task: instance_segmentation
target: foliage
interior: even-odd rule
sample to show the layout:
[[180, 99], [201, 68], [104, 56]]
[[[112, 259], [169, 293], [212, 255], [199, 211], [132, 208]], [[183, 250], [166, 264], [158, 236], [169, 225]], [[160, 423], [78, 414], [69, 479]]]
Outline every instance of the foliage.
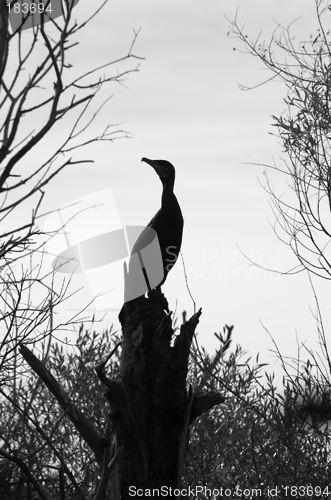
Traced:
[[[195, 391], [221, 391], [226, 397], [226, 402], [200, 417], [192, 424], [182, 487], [205, 487], [212, 490], [241, 488], [252, 489], [304, 484], [323, 487], [327, 484], [330, 472], [327, 442], [328, 432], [324, 425], [325, 417], [316, 418], [307, 405], [312, 403], [319, 407], [316, 392], [321, 385], [313, 374], [312, 361], [302, 367], [302, 371], [294, 376], [286, 369], [282, 393], [277, 391], [272, 375], [266, 375], [266, 384], [261, 384], [262, 370], [265, 366], [256, 359], [255, 366], [251, 367], [251, 361], [238, 345], [230, 353], [230, 337], [217, 334], [224, 341], [213, 356], [196, 346], [192, 351], [189, 380]], [[64, 476], [65, 499], [94, 498], [99, 477], [99, 471], [91, 453], [43, 384], [33, 376], [22, 373], [15, 391], [1, 391], [1, 444], [4, 449], [22, 459], [53, 500], [60, 497], [60, 474]], [[110, 331], [99, 334], [80, 328], [74, 348], [55, 343], [50, 346], [44, 343], [41, 357], [58, 380], [64, 385], [77, 406], [102, 431], [105, 441], [111, 432], [106, 401], [103, 394], [105, 388], [100, 385], [94, 371], [94, 366], [109, 353], [118, 341], [118, 336]], [[3, 457], [0, 463], [0, 494], [4, 500], [26, 498], [30, 487], [30, 499], [39, 498], [19, 466]], [[119, 372], [120, 353], [116, 352], [111, 360], [109, 371], [113, 377]], [[203, 493], [198, 497], [205, 498]]]
[[[226, 360], [223, 356], [225, 350], [221, 347], [211, 359], [205, 352], [194, 352], [194, 363], [191, 369], [192, 383], [205, 379], [208, 371], [208, 389], [227, 390], [228, 396], [224, 404], [201, 416], [192, 426], [184, 479], [184, 486], [206, 488], [212, 491], [234, 491], [236, 487], [247, 492], [247, 498], [265, 497], [268, 488], [296, 485], [310, 485], [314, 487], [327, 488], [330, 472], [328, 446], [329, 432], [325, 426], [326, 419], [325, 412], [318, 418], [314, 418], [320, 413], [320, 399], [316, 396], [322, 386], [320, 381], [305, 366], [302, 372], [293, 377], [285, 365], [284, 360], [278, 351], [285, 373], [283, 384], [283, 393], [276, 390], [273, 376], [266, 374], [266, 383], [261, 383], [262, 369], [265, 365], [258, 362], [258, 356], [254, 367], [250, 367], [250, 358], [243, 361], [244, 352], [238, 345]], [[315, 416], [311, 408], [312, 398], [316, 408]], [[309, 396], [309, 388], [314, 388], [314, 396]], [[201, 499], [206, 497], [205, 489], [200, 494]], [[312, 498], [308, 493], [304, 498]]]
[[[127, 132], [109, 124], [101, 131], [93, 132], [91, 125], [97, 125], [97, 115], [110, 99], [109, 95], [98, 100], [106, 84], [122, 84], [130, 73], [138, 71], [139, 64], [133, 50], [136, 32], [126, 54], [121, 57], [79, 70], [82, 52], [78, 50], [79, 38], [106, 2], [92, 6], [93, 10], [87, 19], [77, 23], [73, 12], [75, 1], [65, 0], [58, 3], [63, 15], [46, 23], [42, 14], [39, 23], [22, 33], [22, 25], [9, 30], [7, 2], [1, 2], [0, 13], [0, 224], [0, 390], [1, 438], [0, 455], [3, 466], [1, 473], [2, 498], [51, 498], [59, 498], [59, 481], [72, 498], [79, 498], [81, 489], [93, 490], [97, 481], [95, 466], [90, 451], [76, 436], [66, 416], [62, 414], [39, 380], [24, 371], [23, 358], [18, 352], [20, 344], [43, 346], [41, 355], [70, 390], [74, 399], [98, 418], [98, 425], [106, 429], [106, 417], [102, 408], [102, 400], [94, 397], [100, 389], [95, 379], [84, 336], [80, 336], [77, 344], [87, 365], [76, 365], [77, 356], [71, 353], [69, 357], [58, 344], [52, 342], [58, 327], [72, 329], [83, 320], [76, 313], [63, 324], [56, 324], [57, 308], [67, 298], [70, 279], [64, 279], [59, 287], [54, 286], [54, 271], [45, 271], [45, 240], [54, 236], [43, 234], [39, 227], [43, 202], [53, 178], [70, 166], [94, 162], [84, 156], [78, 160], [76, 154], [88, 145], [131, 136]], [[98, 348], [94, 360], [109, 347], [106, 332], [103, 346], [98, 335], [89, 341]], [[95, 399], [101, 402], [97, 412]]]
[[[269, 42], [261, 41], [261, 34], [254, 40], [245, 34], [245, 29], [239, 26], [237, 18], [231, 22], [230, 34], [242, 42], [247, 52], [257, 58], [271, 71], [272, 77], [266, 81], [275, 80], [286, 84], [287, 95], [284, 100], [286, 109], [281, 116], [272, 116], [284, 155], [283, 166], [267, 165], [268, 169], [278, 170], [284, 174], [288, 188], [283, 196], [277, 194], [270, 179], [267, 175], [265, 188], [271, 195], [272, 206], [275, 217], [274, 231], [281, 240], [289, 245], [300, 263], [287, 273], [295, 273], [307, 270], [317, 276], [331, 279], [331, 256], [330, 249], [331, 225], [330, 220], [331, 198], [331, 165], [330, 161], [331, 147], [331, 109], [330, 105], [331, 89], [331, 33], [329, 27], [330, 6], [327, 0], [312, 0], [315, 4], [316, 18], [309, 21], [316, 24], [316, 32], [306, 37], [298, 37], [294, 32], [294, 22], [285, 29], [281, 24], [277, 25]], [[248, 87], [240, 86], [247, 91]]]
[[[22, 373], [17, 386], [0, 390], [1, 442], [2, 449], [26, 462], [35, 479], [44, 487], [52, 499], [60, 498], [60, 475], [63, 474], [66, 499], [92, 498], [95, 493], [100, 473], [92, 453], [78, 434], [47, 388], [33, 373]], [[105, 331], [101, 334], [91, 331], [84, 331], [82, 326], [78, 333], [74, 348], [62, 343], [53, 342], [47, 345], [43, 343], [41, 357], [58, 381], [66, 388], [75, 404], [94, 423], [103, 435], [106, 441], [110, 431], [106, 403], [103, 395], [104, 389], [96, 376], [94, 369], [96, 362], [108, 355], [117, 337], [112, 331]], [[30, 487], [26, 477], [18, 465], [2, 457], [0, 469], [0, 495], [2, 499], [41, 498], [36, 493], [28, 492]], [[115, 373], [119, 370], [118, 358], [114, 356], [111, 372]]]
[[[115, 140], [124, 137], [129, 137], [128, 133], [109, 124], [101, 132], [91, 133], [91, 125], [95, 123], [99, 112], [110, 99], [109, 94], [100, 105], [99, 94], [107, 84], [122, 84], [130, 73], [138, 71], [139, 64], [133, 50], [137, 32], [126, 54], [114, 61], [104, 61], [98, 66], [90, 67], [82, 71], [77, 68], [81, 55], [78, 51], [79, 37], [106, 2], [94, 7], [90, 17], [79, 23], [74, 16], [74, 2], [70, 0], [59, 2], [63, 11], [61, 16], [44, 24], [42, 14], [39, 23], [23, 33], [20, 27], [9, 33], [6, 2], [1, 2], [0, 19], [0, 226], [0, 347], [2, 356], [0, 362], [0, 384], [14, 376], [13, 367], [17, 367], [17, 347], [20, 342], [37, 342], [55, 330], [58, 325], [54, 324], [55, 312], [58, 306], [67, 296], [68, 280], [63, 280], [60, 292], [55, 292], [53, 271], [45, 271], [44, 262], [45, 254], [44, 247], [46, 238], [51, 238], [53, 234], [43, 235], [38, 226], [40, 221], [42, 204], [48, 187], [54, 178], [70, 166], [87, 163], [93, 165], [93, 160], [85, 158], [73, 159], [88, 144]], [[73, 325], [77, 319], [74, 315], [68, 322]]]

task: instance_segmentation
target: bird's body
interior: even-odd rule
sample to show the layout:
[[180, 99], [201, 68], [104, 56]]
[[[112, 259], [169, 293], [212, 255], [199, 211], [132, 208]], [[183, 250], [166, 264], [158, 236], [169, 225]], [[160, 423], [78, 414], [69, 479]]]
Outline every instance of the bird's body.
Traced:
[[[169, 272], [176, 262], [180, 251], [182, 239], [183, 227], [183, 219], [180, 207], [176, 197], [173, 191], [175, 178], [175, 170], [172, 164], [163, 160], [150, 160], [145, 157], [141, 160], [151, 165], [158, 175], [163, 185], [163, 189], [160, 209], [146, 227], [154, 229], [157, 234], [162, 256], [164, 276], [162, 281], [158, 286], [162, 286], [166, 279]], [[131, 253], [132, 255], [141, 250], [146, 246], [146, 242], [150, 237], [150, 233], [146, 228], [141, 234], [134, 245]]]

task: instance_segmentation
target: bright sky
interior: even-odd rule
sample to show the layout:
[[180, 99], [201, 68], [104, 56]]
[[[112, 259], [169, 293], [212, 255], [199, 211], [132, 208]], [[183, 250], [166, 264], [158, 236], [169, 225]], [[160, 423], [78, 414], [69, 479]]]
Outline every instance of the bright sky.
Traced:
[[[233, 51], [233, 47], [242, 48], [239, 42], [228, 37], [229, 24], [225, 17], [233, 19], [238, 6], [239, 25], [245, 24], [247, 34], [254, 38], [262, 29], [262, 38], [269, 39], [276, 21], [286, 25], [302, 15], [296, 26], [308, 37], [314, 29], [314, 0], [223, 0], [141, 1], [123, 0], [119, 2], [110, 1], [86, 29], [78, 47], [73, 50], [72, 63], [87, 68], [124, 56], [132, 42], [133, 30], [141, 30], [133, 53], [145, 58], [141, 63], [139, 73], [133, 73], [124, 86], [108, 85], [102, 97], [115, 93], [94, 124], [91, 131], [101, 131], [109, 123], [126, 122], [120, 126], [135, 135], [133, 139], [91, 146], [86, 151], [96, 164], [80, 165], [63, 172], [52, 183], [44, 209], [54, 209], [78, 197], [111, 187], [122, 221], [126, 225], [146, 225], [160, 206], [161, 184], [151, 167], [139, 161], [143, 157], [171, 160], [177, 170], [175, 189], [185, 219], [183, 253], [190, 290], [197, 307], [202, 307], [203, 312], [198, 329], [200, 342], [211, 351], [217, 344], [212, 332], [221, 330], [224, 324], [234, 324], [234, 339], [254, 355], [260, 350], [263, 360], [271, 361], [268, 350], [273, 346], [261, 323], [269, 330], [285, 356], [296, 354], [296, 335], [312, 347], [317, 339], [315, 321], [309, 307], [316, 309], [307, 278], [303, 275], [281, 277], [250, 265], [240, 253], [237, 246], [259, 264], [284, 271], [294, 266], [295, 262], [289, 249], [276, 238], [267, 220], [274, 221], [268, 202], [269, 198], [258, 182], [264, 182], [263, 167], [243, 164], [247, 162], [271, 164], [273, 160], [278, 161], [281, 151], [276, 137], [271, 136], [271, 114], [279, 115], [284, 109], [285, 87], [279, 83], [271, 83], [248, 92], [240, 91], [238, 84], [255, 85], [270, 77], [260, 62], [247, 55]], [[190, 316], [193, 312], [193, 305], [186, 288], [181, 260], [170, 274], [164, 290], [171, 308], [180, 313], [185, 308]], [[82, 0], [75, 9], [78, 20], [87, 15], [88, 4]], [[105, 324], [117, 323], [117, 313], [108, 313]], [[83, 152], [76, 154], [75, 159], [84, 158]], [[274, 172], [269, 172], [272, 179], [277, 177]]]

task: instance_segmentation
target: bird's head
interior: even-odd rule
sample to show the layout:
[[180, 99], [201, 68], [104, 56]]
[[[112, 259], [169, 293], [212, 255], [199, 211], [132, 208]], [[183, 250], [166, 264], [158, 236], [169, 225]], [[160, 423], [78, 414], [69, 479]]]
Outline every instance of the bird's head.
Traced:
[[155, 170], [159, 177], [163, 185], [173, 185], [175, 177], [175, 170], [172, 164], [169, 162], [165, 160], [153, 160], [143, 157], [141, 161], [148, 163]]

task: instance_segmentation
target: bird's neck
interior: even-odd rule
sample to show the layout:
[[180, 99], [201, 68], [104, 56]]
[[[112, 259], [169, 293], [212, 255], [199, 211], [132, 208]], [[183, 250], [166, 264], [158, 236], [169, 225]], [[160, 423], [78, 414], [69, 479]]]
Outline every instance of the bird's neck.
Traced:
[[173, 190], [174, 186], [173, 182], [168, 184], [164, 184], [163, 186], [162, 199], [162, 208], [171, 211], [176, 207], [178, 203], [175, 195]]

